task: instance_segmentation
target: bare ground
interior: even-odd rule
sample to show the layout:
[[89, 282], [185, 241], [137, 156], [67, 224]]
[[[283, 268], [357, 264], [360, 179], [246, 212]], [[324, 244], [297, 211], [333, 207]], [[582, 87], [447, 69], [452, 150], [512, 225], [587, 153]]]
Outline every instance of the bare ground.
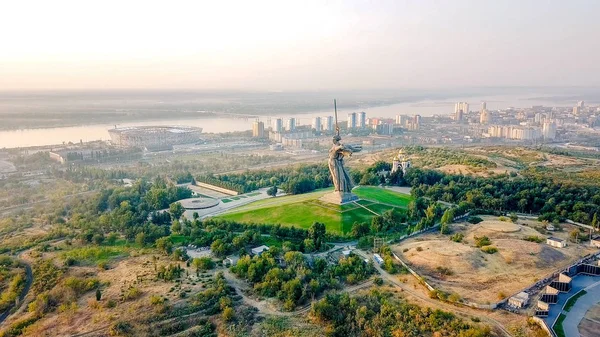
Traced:
[[[394, 251], [409, 263], [434, 286], [446, 291], [459, 294], [466, 301], [484, 304], [492, 303], [515, 293], [559, 268], [568, 264], [589, 252], [589, 248], [574, 244], [562, 249], [553, 248], [543, 243], [536, 243], [523, 240], [526, 236], [535, 235], [546, 238], [531, 227], [518, 225], [508, 222], [497, 221], [497, 218], [485, 217], [485, 221], [477, 225], [465, 224], [453, 225], [453, 231], [464, 233], [465, 239], [460, 243], [450, 241], [448, 237], [434, 233], [407, 240], [394, 247]], [[496, 254], [487, 254], [475, 245], [475, 236], [481, 237], [485, 235], [491, 239], [493, 247], [499, 248]]]

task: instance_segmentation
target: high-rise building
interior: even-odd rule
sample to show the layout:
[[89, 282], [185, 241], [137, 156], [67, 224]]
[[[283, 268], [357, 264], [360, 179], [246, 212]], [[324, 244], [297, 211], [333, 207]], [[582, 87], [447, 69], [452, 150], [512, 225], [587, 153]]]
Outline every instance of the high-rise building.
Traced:
[[576, 106], [574, 107], [573, 108], [573, 113], [574, 115], [578, 115], [580, 114], [582, 109], [580, 108], [582, 107]]
[[321, 117], [314, 117], [312, 121], [312, 128], [315, 129], [316, 132], [320, 132], [322, 128], [321, 121]]
[[403, 127], [406, 126], [407, 123], [410, 119], [410, 117], [405, 115], [397, 115], [396, 118], [396, 124], [397, 124]]
[[485, 101], [484, 100], [481, 104], [481, 111], [486, 110], [487, 108], [486, 104], [487, 105]]
[[454, 120], [458, 122], [462, 122], [464, 118], [465, 115], [468, 114], [469, 110], [469, 104], [465, 102], [459, 102], [455, 104], [454, 119]]
[[253, 137], [258, 138], [264, 138], [265, 134], [264, 131], [264, 123], [260, 121], [256, 120], [253, 124], [252, 133]]
[[296, 119], [294, 118], [289, 118], [287, 121], [286, 130], [289, 131], [294, 131], [296, 128]]
[[366, 117], [366, 113], [364, 112], [359, 112], [358, 114], [358, 118], [357, 127], [361, 128], [365, 128], [367, 125]]
[[357, 127], [357, 115], [354, 111], [353, 113], [349, 113], [348, 116], [347, 125], [348, 129], [353, 129]]
[[273, 131], [280, 133], [283, 131], [283, 120], [280, 118], [278, 118], [274, 120], [273, 125]]
[[547, 140], [551, 140], [556, 138], [556, 124], [552, 121], [547, 120], [543, 123], [542, 132], [543, 138]]
[[325, 116], [324, 131], [330, 132], [334, 131], [335, 127], [334, 124], [334, 120], [333, 116], [327, 116], [326, 118]]
[[585, 106], [585, 102], [583, 101], [579, 101], [577, 105], [579, 108], [583, 109]]
[[480, 114], [480, 124], [488, 124], [490, 118], [489, 113], [487, 109], [483, 109]]

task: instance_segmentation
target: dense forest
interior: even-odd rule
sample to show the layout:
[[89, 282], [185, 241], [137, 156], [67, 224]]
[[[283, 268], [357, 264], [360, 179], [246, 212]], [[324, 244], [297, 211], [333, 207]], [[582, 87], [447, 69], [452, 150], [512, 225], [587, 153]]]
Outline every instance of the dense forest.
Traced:
[[600, 187], [569, 184], [556, 182], [541, 175], [534, 175], [511, 177], [505, 175], [491, 178], [487, 178], [445, 174], [437, 171], [414, 168], [408, 171], [403, 180], [413, 188], [411, 192], [415, 197], [426, 197], [437, 200], [459, 204], [462, 208], [509, 212], [516, 212], [540, 214], [540, 220], [559, 222], [567, 219], [599, 227], [597, 218], [600, 211]]

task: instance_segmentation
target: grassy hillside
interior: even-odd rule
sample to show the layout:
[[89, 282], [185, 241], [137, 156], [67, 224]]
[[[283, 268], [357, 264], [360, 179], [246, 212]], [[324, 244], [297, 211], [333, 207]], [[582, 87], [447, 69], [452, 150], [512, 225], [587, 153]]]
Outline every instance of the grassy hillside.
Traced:
[[220, 216], [220, 218], [241, 222], [277, 224], [307, 228], [316, 221], [324, 223], [329, 232], [348, 233], [355, 222], [370, 222], [372, 217], [393, 208], [405, 208], [412, 199], [409, 195], [399, 193], [376, 187], [360, 187], [353, 190], [358, 196], [365, 199], [359, 202], [340, 206], [321, 202], [319, 198], [330, 191], [329, 189], [301, 195], [287, 196], [263, 200], [235, 209], [228, 213]]

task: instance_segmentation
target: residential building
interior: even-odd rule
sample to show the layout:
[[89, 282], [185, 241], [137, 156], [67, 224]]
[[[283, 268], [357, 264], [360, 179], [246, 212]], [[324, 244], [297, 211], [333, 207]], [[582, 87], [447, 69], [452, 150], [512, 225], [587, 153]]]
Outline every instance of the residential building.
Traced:
[[333, 116], [327, 116], [326, 118], [325, 116], [325, 121], [323, 129], [325, 131], [331, 132], [335, 130], [334, 120]]
[[279, 133], [283, 132], [283, 120], [280, 118], [278, 118], [274, 120], [273, 125], [273, 131]]
[[316, 132], [320, 132], [322, 128], [321, 117], [314, 117], [312, 121], [312, 127]]
[[358, 115], [357, 127], [360, 128], [365, 128], [367, 124], [366, 117], [366, 113], [364, 112], [359, 112]]
[[289, 118], [287, 121], [286, 130], [289, 131], [294, 131], [296, 128], [296, 119], [294, 118]]
[[256, 120], [258, 121], [253, 122], [252, 132], [252, 136], [255, 138], [264, 138], [265, 134], [264, 129], [264, 123], [260, 121]]
[[354, 112], [348, 114], [347, 127], [349, 129], [353, 129], [357, 127], [357, 114]]

